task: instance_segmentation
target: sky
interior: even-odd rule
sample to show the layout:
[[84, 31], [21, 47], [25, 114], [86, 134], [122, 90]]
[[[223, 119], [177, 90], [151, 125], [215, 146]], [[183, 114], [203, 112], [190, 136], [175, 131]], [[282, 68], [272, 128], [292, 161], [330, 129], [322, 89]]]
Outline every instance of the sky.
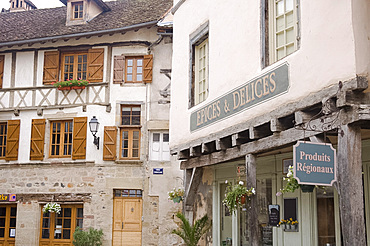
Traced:
[[[40, 9], [43, 8], [48, 8], [59, 7], [64, 6], [63, 3], [58, 0], [30, 0], [36, 7]], [[2, 8], [9, 9], [10, 5], [9, 0], [0, 0], [0, 11]]]

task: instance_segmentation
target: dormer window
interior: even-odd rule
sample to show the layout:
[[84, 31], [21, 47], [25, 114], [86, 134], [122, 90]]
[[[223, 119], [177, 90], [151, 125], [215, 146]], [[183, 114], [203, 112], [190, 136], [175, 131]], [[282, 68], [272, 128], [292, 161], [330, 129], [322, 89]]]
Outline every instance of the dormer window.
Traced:
[[72, 8], [73, 12], [72, 15], [72, 19], [83, 19], [83, 2], [73, 2], [72, 4]]

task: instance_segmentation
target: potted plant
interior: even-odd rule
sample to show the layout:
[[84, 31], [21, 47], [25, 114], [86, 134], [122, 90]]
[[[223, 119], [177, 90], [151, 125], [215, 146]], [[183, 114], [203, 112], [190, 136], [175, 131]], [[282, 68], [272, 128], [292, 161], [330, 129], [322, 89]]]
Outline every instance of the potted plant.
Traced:
[[173, 201], [175, 203], [181, 203], [179, 202], [183, 200], [184, 192], [184, 190], [180, 188], [174, 188], [172, 191], [168, 192], [168, 199]]
[[60, 214], [61, 208], [60, 204], [52, 202], [50, 203], [48, 203], [44, 205], [43, 210], [42, 208], [43, 213], [48, 213], [48, 212], [52, 213], [54, 212], [58, 214]]
[[291, 218], [287, 219], [282, 219], [279, 223], [280, 226], [286, 231], [296, 231], [297, 229], [298, 221], [296, 220], [294, 220]]
[[86, 85], [88, 85], [90, 82], [86, 80], [82, 80], [81, 78], [79, 79], [75, 79], [64, 81], [54, 82], [51, 84], [59, 90], [63, 90], [80, 89], [84, 89]]
[[245, 203], [245, 199], [255, 194], [255, 189], [252, 187], [249, 189], [246, 188], [243, 181], [239, 181], [239, 183], [234, 185], [230, 185], [226, 188], [226, 192], [225, 197], [222, 204], [226, 205], [231, 213], [234, 212]]
[[302, 192], [312, 192], [315, 187], [316, 186], [308, 185], [303, 185], [299, 184], [297, 180], [294, 178], [293, 173], [293, 166], [289, 166], [288, 172], [286, 177], [283, 177], [283, 181], [287, 181], [283, 189], [280, 189], [280, 191], [276, 193], [276, 196], [279, 196], [287, 192], [294, 192], [296, 189], [301, 188]]
[[178, 229], [174, 229], [171, 233], [177, 235], [183, 239], [186, 246], [197, 246], [198, 242], [203, 235], [211, 228], [211, 223], [208, 222], [208, 218], [207, 214], [198, 220], [195, 221], [193, 227], [190, 223], [185, 217], [182, 213], [179, 212], [175, 215], [181, 220], [182, 224], [181, 224]]

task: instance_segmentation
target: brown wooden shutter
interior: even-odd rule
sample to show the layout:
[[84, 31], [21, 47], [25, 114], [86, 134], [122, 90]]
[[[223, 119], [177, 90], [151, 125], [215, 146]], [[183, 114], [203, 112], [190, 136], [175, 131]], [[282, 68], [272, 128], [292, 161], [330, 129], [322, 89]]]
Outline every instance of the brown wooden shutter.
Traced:
[[86, 157], [86, 143], [87, 123], [87, 117], [75, 117], [73, 123], [73, 146], [72, 159], [85, 159]]
[[145, 55], [144, 58], [144, 80], [142, 80], [146, 83], [150, 83], [152, 82], [152, 78], [153, 62], [153, 55]]
[[104, 49], [89, 49], [88, 52], [88, 80], [91, 82], [103, 82], [103, 75], [104, 55]]
[[117, 132], [117, 128], [114, 126], [105, 126], [104, 129], [103, 157], [103, 160], [115, 160], [116, 158], [116, 146]]
[[9, 120], [7, 123], [7, 136], [6, 149], [6, 153], [5, 160], [18, 160], [19, 137], [20, 131], [20, 120]]
[[59, 69], [59, 51], [53, 51], [49, 52], [45, 52], [44, 55], [44, 60], [43, 79], [43, 83], [46, 84], [58, 81]]
[[4, 64], [5, 57], [4, 55], [0, 55], [0, 88], [2, 88], [3, 80]]
[[114, 56], [114, 68], [113, 83], [115, 84], [119, 84], [124, 81], [124, 75], [125, 61], [125, 57], [120, 55], [118, 56]]
[[44, 156], [44, 148], [45, 128], [45, 119], [33, 119], [32, 121], [31, 136], [30, 158], [30, 160], [43, 160]]

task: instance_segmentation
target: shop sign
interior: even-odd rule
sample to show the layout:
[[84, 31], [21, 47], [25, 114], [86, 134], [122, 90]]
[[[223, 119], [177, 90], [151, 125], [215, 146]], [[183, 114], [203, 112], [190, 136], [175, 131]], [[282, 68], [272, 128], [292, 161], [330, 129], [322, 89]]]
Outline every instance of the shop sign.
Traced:
[[322, 143], [308, 142], [298, 141], [296, 145], [294, 145], [293, 152], [293, 164], [294, 176], [297, 180], [299, 184], [318, 185], [331, 186], [336, 180], [336, 151], [331, 144], [326, 143]]
[[234, 115], [242, 111], [264, 102], [277, 96], [287, 92], [289, 87], [289, 77], [288, 64], [284, 63], [270, 71], [263, 74], [247, 82], [231, 91], [228, 92], [219, 98], [207, 104], [203, 107], [191, 113], [190, 122], [190, 130], [193, 131], [209, 125], [226, 118]]
[[0, 202], [16, 202], [16, 194], [0, 194]]
[[280, 221], [280, 210], [279, 205], [269, 205], [269, 225], [272, 226], [278, 226]]

